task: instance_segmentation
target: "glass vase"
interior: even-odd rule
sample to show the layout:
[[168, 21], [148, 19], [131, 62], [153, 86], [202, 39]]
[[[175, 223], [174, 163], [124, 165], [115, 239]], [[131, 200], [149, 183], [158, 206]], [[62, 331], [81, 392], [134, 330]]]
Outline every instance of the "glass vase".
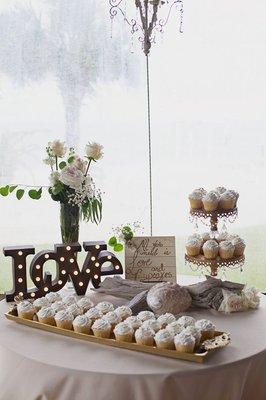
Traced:
[[73, 205], [66, 203], [60, 203], [60, 221], [62, 241], [63, 244], [69, 244], [78, 242], [79, 238], [79, 233], [80, 213], [80, 209], [78, 205]]

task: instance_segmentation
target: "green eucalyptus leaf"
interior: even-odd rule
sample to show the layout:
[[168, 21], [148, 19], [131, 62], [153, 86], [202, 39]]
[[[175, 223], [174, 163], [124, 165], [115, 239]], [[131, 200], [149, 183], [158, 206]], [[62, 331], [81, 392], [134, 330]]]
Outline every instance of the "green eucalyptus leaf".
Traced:
[[16, 196], [19, 201], [23, 196], [25, 192], [25, 190], [23, 189], [18, 189], [16, 192]]
[[33, 189], [29, 190], [28, 194], [31, 199], [38, 200], [41, 198], [42, 192], [42, 188], [41, 188], [37, 190], [35, 189]]
[[124, 246], [122, 245], [124, 244], [118, 243], [114, 245], [114, 250], [115, 252], [119, 252], [123, 250]]
[[17, 185], [13, 185], [9, 187], [9, 193], [12, 193], [17, 187]]
[[64, 187], [64, 186], [59, 180], [52, 188], [51, 190], [53, 195], [55, 195], [55, 196], [59, 194], [59, 193], [63, 191]]
[[9, 193], [9, 186], [8, 185], [4, 187], [1, 187], [0, 190], [0, 194], [3, 196], [7, 196]]
[[113, 247], [117, 244], [117, 240], [115, 236], [114, 236], [110, 238], [108, 242], [108, 245], [112, 247]]
[[59, 164], [59, 167], [61, 170], [66, 167], [67, 163], [65, 161], [61, 161]]
[[70, 156], [68, 159], [68, 163], [70, 164], [75, 160], [75, 156]]

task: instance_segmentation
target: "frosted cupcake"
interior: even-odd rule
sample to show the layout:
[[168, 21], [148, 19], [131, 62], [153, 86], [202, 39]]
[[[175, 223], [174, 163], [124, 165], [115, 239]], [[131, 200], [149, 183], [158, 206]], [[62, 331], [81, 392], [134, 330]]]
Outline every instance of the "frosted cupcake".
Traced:
[[75, 295], [69, 295], [65, 297], [62, 300], [63, 302], [67, 307], [77, 302], [77, 299]]
[[161, 315], [160, 315], [157, 320], [161, 326], [163, 328], [164, 328], [169, 324], [175, 321], [176, 319], [174, 315], [170, 313], [166, 313]]
[[128, 307], [124, 305], [122, 306], [118, 307], [114, 310], [121, 319], [123, 321], [129, 317], [132, 316], [132, 310]]
[[154, 319], [150, 319], [148, 320], [147, 320], [142, 323], [142, 327], [144, 328], [148, 328], [153, 330], [155, 333], [159, 331], [159, 330], [163, 328], [162, 327], [161, 323], [158, 320]]
[[193, 353], [195, 346], [195, 340], [194, 336], [190, 335], [186, 335], [182, 333], [178, 334], [174, 337], [174, 343], [176, 351], [186, 353]]
[[45, 297], [49, 302], [50, 303], [55, 303], [53, 302], [58, 301], [62, 300], [62, 299], [59, 293], [55, 292], [49, 292], [51, 293], [47, 293], [45, 296]]
[[93, 323], [92, 328], [91, 328], [94, 334], [94, 336], [102, 338], [109, 338], [111, 333], [111, 324], [106, 320], [108, 319], [100, 318], [102, 319], [98, 319]]
[[184, 329], [182, 333], [189, 336], [192, 335], [195, 339], [195, 346], [199, 346], [200, 344], [201, 339], [202, 335], [201, 330], [197, 328], [194, 326], [188, 326], [188, 327]]
[[202, 243], [203, 245], [206, 241], [211, 240], [211, 237], [209, 232], [205, 232], [200, 235], [201, 237]]
[[235, 194], [231, 191], [225, 191], [221, 196], [219, 202], [219, 206], [221, 209], [228, 210], [233, 210], [236, 205], [236, 203], [237, 199]]
[[54, 315], [55, 317], [55, 313], [54, 310], [50, 307], [42, 307], [37, 313], [38, 320], [41, 324], [42, 323], [50, 325], [56, 325]]
[[184, 326], [180, 324], [177, 320], [176, 320], [172, 322], [166, 326], [166, 329], [170, 331], [170, 333], [172, 333], [174, 335], [181, 333], [184, 329]]
[[145, 321], [151, 319], [155, 319], [155, 316], [153, 312], [152, 311], [144, 310], [146, 311], [142, 311], [137, 314], [139, 315], [137, 315], [140, 320], [144, 322]]
[[57, 301], [53, 303], [52, 302], [51, 307], [54, 311], [56, 314], [59, 311], [66, 309], [68, 307], [62, 302], [64, 301]]
[[132, 342], [133, 336], [134, 331], [131, 325], [131, 324], [124, 322], [120, 322], [114, 329], [114, 334], [117, 341], [130, 342]]
[[79, 333], [90, 334], [91, 324], [92, 326], [92, 320], [91, 320], [85, 315], [79, 315], [74, 319], [73, 324], [74, 331]]
[[180, 317], [177, 321], [183, 328], [185, 328], [189, 326], [195, 326], [196, 321], [193, 317], [189, 316], [184, 316]]
[[191, 209], [201, 209], [203, 205], [202, 200], [202, 199], [204, 195], [200, 190], [195, 190], [188, 196], [189, 200]]
[[217, 256], [219, 251], [219, 247], [218, 243], [214, 240], [209, 240], [205, 242], [203, 246], [203, 253], [205, 257], [205, 258], [210, 259], [215, 259]]
[[131, 316], [127, 318], [126, 317], [125, 322], [130, 324], [134, 330], [134, 331], [140, 327], [142, 325], [142, 321], [136, 316]]
[[50, 306], [50, 304], [46, 297], [42, 297], [37, 299], [33, 302], [33, 304], [36, 309], [36, 311], [39, 311], [42, 307], [46, 307]]
[[102, 317], [104, 318], [111, 324], [112, 330], [113, 330], [116, 325], [121, 322], [121, 317], [116, 313], [114, 312], [116, 311], [111, 311], [109, 312]]
[[98, 303], [95, 307], [101, 312], [103, 313], [101, 314], [107, 314], [109, 312], [114, 310], [114, 305], [112, 303], [105, 301], [103, 302]]
[[235, 250], [235, 246], [233, 245], [231, 241], [221, 241], [219, 245], [219, 254], [222, 260], [223, 259], [229, 259], [233, 257], [234, 255]]
[[172, 333], [169, 330], [165, 329], [161, 329], [156, 333], [154, 338], [156, 343], [156, 345], [158, 348], [167, 349], [174, 349], [174, 337]]
[[95, 305], [93, 303], [89, 298], [90, 297], [86, 297], [86, 296], [77, 301], [78, 306], [82, 308], [84, 312], [86, 312]]
[[234, 254], [234, 256], [238, 257], [243, 255], [245, 250], [246, 245], [244, 240], [239, 237], [235, 237], [237, 238], [232, 239], [232, 243], [235, 247]]
[[221, 195], [228, 190], [224, 187], [220, 186], [218, 187], [216, 187], [215, 190], [219, 195]]
[[62, 310], [56, 313], [54, 319], [55, 317], [56, 326], [63, 329], [72, 330], [72, 325], [74, 318], [74, 317], [71, 313], [66, 310]]
[[153, 346], [154, 344], [154, 340], [155, 332], [151, 329], [147, 327], [142, 326], [136, 330], [135, 335], [135, 339], [137, 344], [148, 346]]
[[194, 238], [189, 238], [186, 243], [186, 252], [188, 256], [196, 256], [200, 254], [201, 247], [201, 243], [198, 239]]
[[231, 235], [230, 235], [226, 232], [222, 232], [221, 234], [220, 232], [216, 239], [218, 243], [223, 242], [221, 241], [229, 240], [231, 239]]
[[215, 192], [214, 191], [207, 193], [202, 199], [204, 210], [207, 212], [211, 212], [217, 210], [219, 201], [219, 195]]
[[71, 313], [74, 317], [74, 318], [78, 316], [78, 315], [82, 315], [83, 313], [83, 309], [76, 304], [78, 303], [75, 303], [71, 304], [68, 308], [67, 306], [67, 311]]
[[208, 339], [212, 339], [214, 336], [216, 327], [215, 326], [211, 321], [205, 319], [201, 319], [201, 320], [196, 321], [195, 327], [199, 329], [201, 332], [201, 341], [207, 340]]
[[95, 321], [98, 319], [102, 318], [103, 316], [102, 312], [95, 307], [94, 307], [90, 309], [86, 312], [86, 316], [94, 322]]
[[23, 301], [21, 301], [17, 306], [18, 317], [22, 318], [30, 320], [33, 320], [33, 318], [36, 312], [36, 309], [33, 304], [26, 300]]

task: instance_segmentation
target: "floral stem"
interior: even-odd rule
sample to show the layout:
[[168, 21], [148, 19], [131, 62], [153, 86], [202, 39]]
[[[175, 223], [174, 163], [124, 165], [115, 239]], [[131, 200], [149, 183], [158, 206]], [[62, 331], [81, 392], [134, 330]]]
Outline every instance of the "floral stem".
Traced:
[[56, 171], [58, 171], [58, 158], [59, 157], [55, 156], [56, 162]]
[[85, 173], [85, 176], [87, 176], [89, 169], [92, 159], [90, 159]]

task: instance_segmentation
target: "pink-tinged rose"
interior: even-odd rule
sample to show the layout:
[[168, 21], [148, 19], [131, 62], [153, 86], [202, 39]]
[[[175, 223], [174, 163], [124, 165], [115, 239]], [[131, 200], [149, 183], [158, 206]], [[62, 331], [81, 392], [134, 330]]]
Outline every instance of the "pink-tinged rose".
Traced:
[[56, 140], [52, 142], [49, 142], [48, 145], [50, 147], [52, 155], [59, 157], [64, 157], [65, 153], [66, 155], [66, 150], [67, 150], [64, 142], [59, 141], [61, 140]]
[[61, 182], [67, 186], [74, 189], [81, 189], [83, 181], [85, 180], [84, 173], [78, 169], [75, 165], [69, 165], [64, 168], [61, 173], [60, 180]]
[[78, 156], [76, 156], [74, 161], [72, 165], [76, 167], [76, 168], [84, 173], [86, 172], [87, 164], [87, 162], [83, 160]]
[[95, 159], [93, 160], [98, 160], [102, 158], [103, 156], [103, 146], [95, 142], [94, 142], [86, 145], [86, 155], [90, 158]]

